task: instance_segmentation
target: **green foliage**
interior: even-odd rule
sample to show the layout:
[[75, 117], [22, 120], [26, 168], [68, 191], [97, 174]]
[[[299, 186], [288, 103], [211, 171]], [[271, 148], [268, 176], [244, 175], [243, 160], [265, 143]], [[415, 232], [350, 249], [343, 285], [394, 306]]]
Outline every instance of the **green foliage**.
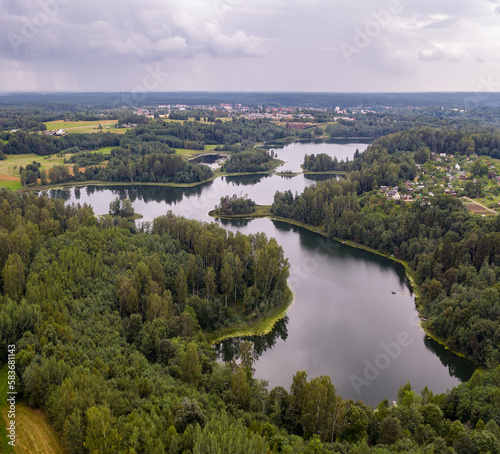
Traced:
[[232, 421], [225, 411], [220, 414], [214, 415], [208, 422], [204, 428], [197, 426], [195, 436], [194, 454], [267, 454], [269, 448], [266, 442], [260, 435], [250, 432], [241, 421]]
[[258, 172], [263, 172], [271, 170], [273, 167], [273, 162], [272, 158], [268, 152], [264, 150], [257, 149], [252, 151], [243, 151], [232, 154], [228, 160], [224, 163], [223, 168], [226, 172], [231, 173]]
[[215, 207], [217, 214], [224, 215], [235, 215], [248, 214], [254, 212], [256, 205], [254, 201], [248, 198], [248, 196], [240, 197], [239, 198], [236, 194], [231, 197], [229, 196], [221, 197], [219, 205]]

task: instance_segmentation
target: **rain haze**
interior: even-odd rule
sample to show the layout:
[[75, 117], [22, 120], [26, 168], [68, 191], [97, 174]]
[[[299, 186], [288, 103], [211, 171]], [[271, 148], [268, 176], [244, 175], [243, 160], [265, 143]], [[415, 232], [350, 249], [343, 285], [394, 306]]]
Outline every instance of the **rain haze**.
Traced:
[[494, 75], [499, 73], [500, 0], [441, 0], [437, 1], [375, 0], [339, 1], [315, 0], [164, 0], [134, 1], [18, 0], [0, 2], [0, 92], [45, 91], [131, 91], [146, 80], [154, 91], [279, 91], [332, 92], [359, 91], [371, 92], [404, 91], [498, 91], [499, 85]]

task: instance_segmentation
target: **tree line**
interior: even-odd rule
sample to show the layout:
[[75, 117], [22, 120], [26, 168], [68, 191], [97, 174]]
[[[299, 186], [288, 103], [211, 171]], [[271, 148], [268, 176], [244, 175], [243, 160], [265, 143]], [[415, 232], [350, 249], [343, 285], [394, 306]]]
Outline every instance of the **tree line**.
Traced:
[[216, 328], [251, 318], [289, 300], [287, 284], [288, 264], [278, 243], [262, 234], [246, 235], [228, 232], [216, 225], [187, 220], [169, 213], [140, 228], [120, 217], [118, 227], [107, 217], [98, 218], [87, 205], [66, 205], [59, 200], [0, 191], [0, 267], [1, 271], [0, 318], [0, 351], [5, 355], [7, 344], [16, 343], [20, 396], [33, 406], [46, 410], [69, 452], [137, 453], [232, 452], [348, 453], [355, 452], [498, 452], [500, 368], [475, 373], [471, 381], [437, 397], [425, 388], [419, 395], [408, 384], [401, 387], [396, 406], [383, 400], [375, 411], [359, 401], [343, 400], [327, 376], [308, 378], [305, 372], [296, 372], [289, 390], [279, 387], [267, 391], [266, 383], [253, 377], [254, 353], [250, 342], [240, 342], [237, 362], [219, 364], [207, 336]]

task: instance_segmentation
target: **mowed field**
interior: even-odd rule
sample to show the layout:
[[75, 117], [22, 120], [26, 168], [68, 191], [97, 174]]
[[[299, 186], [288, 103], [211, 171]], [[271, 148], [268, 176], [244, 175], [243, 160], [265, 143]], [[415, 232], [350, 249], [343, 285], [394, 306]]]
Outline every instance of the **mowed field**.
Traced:
[[16, 428], [16, 442], [14, 451], [8, 444], [6, 425], [8, 410], [6, 405], [7, 391], [7, 368], [5, 365], [0, 371], [0, 408], [1, 412], [0, 427], [1, 436], [0, 441], [0, 452], [7, 454], [13, 453], [18, 454], [63, 454], [67, 453], [60, 441], [46, 414], [38, 410], [31, 409], [21, 402], [16, 402], [15, 412]]
[[[127, 129], [125, 128], [115, 128], [114, 124], [117, 124], [118, 120], [87, 121], [69, 122], [60, 120], [60, 121], [45, 122], [48, 131], [53, 131], [61, 129], [68, 133], [85, 133], [110, 132], [120, 134], [126, 133]], [[104, 129], [98, 129], [100, 124]]]

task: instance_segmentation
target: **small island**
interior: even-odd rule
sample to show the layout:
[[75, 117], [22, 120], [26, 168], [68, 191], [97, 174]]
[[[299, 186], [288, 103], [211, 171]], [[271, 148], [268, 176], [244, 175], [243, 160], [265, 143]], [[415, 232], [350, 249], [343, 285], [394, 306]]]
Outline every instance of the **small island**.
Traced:
[[215, 206], [214, 215], [222, 215], [226, 216], [241, 215], [245, 215], [253, 213], [256, 211], [256, 204], [253, 200], [248, 198], [248, 195], [238, 197], [235, 193], [232, 197], [229, 196], [221, 197], [220, 204]]

